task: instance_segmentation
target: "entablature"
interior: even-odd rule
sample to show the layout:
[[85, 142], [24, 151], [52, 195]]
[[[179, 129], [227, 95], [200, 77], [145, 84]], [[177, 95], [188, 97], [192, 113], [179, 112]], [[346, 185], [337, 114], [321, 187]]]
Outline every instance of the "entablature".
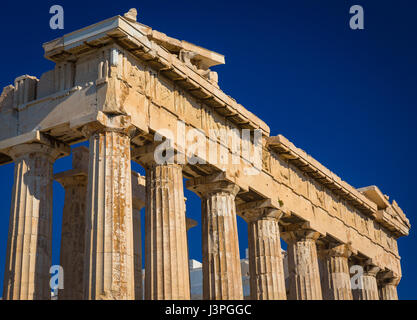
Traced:
[[408, 220], [395, 201], [391, 205], [385, 195], [383, 195], [376, 186], [356, 189], [344, 181], [309, 155], [304, 151], [296, 147], [287, 139], [281, 135], [267, 138], [267, 145], [270, 150], [285, 159], [287, 159], [294, 165], [330, 190], [367, 215], [370, 216], [393, 233], [397, 237], [408, 235], [410, 225]]
[[[214, 108], [219, 113], [230, 118], [234, 122], [242, 128], [262, 130], [263, 134], [268, 136], [270, 131], [268, 126], [261, 120], [217, 87], [218, 85], [208, 78], [206, 74], [188, 63], [175, 54], [175, 49], [168, 50], [161, 44], [168, 42], [160, 33], [154, 32], [148, 27], [120, 16], [116, 16], [69, 34], [44, 44], [45, 56], [46, 58], [58, 63], [92, 51], [114, 42], [146, 63], [156, 71], [179, 85], [196, 98], [202, 100], [206, 104]], [[196, 59], [206, 66], [224, 63], [224, 56], [203, 48], [181, 41], [183, 48], [178, 52], [193, 50], [198, 53], [191, 60]]]

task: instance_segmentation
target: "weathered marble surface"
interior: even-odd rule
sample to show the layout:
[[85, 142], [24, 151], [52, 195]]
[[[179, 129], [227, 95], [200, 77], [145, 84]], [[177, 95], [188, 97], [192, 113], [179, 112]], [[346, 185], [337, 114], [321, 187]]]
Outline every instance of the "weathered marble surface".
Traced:
[[249, 250], [250, 282], [251, 294], [251, 298], [255, 300], [287, 300], [286, 293], [283, 260], [281, 252], [280, 233], [277, 217], [262, 217], [248, 222]]
[[208, 183], [197, 181], [187, 181], [187, 187], [196, 192], [201, 196], [202, 204], [202, 237], [203, 269], [203, 299], [208, 300], [230, 300], [243, 299], [242, 279], [240, 261], [236, 214], [235, 197], [240, 187], [226, 181], [219, 181], [212, 183]]
[[52, 256], [52, 197], [53, 165], [55, 161], [62, 153], [51, 145], [36, 143], [18, 145], [9, 149], [8, 154], [14, 159], [15, 167], [10, 217], [3, 296], [4, 300], [50, 300], [49, 272]]
[[87, 204], [86, 237], [85, 248], [86, 252], [84, 272], [86, 279], [84, 283], [84, 295], [86, 299], [134, 299], [134, 262], [133, 229], [132, 191], [131, 178], [130, 147], [130, 138], [127, 133], [129, 122], [125, 117], [108, 118], [106, 124], [98, 124], [98, 128], [91, 126], [84, 129], [90, 140], [89, 159]]
[[150, 164], [146, 169], [146, 204], [145, 227], [147, 231], [145, 237], [145, 261], [146, 265], [145, 282], [145, 300], [190, 300], [188, 258], [188, 249], [186, 227], [185, 204], [184, 200], [182, 166], [174, 164], [162, 165]]
[[322, 293], [317, 253], [316, 242], [320, 235], [315, 231], [306, 229], [308, 230], [287, 231], [283, 235], [288, 245], [289, 290], [290, 293], [288, 298], [291, 300], [322, 300]]
[[[139, 220], [131, 195], [130, 159], [143, 164], [142, 150], [155, 148], [154, 138], [160, 130], [182, 131], [184, 137], [194, 128], [201, 134], [201, 145], [214, 145], [220, 152], [212, 157], [208, 154], [200, 154], [202, 163], [184, 163], [181, 169], [184, 177], [195, 180], [221, 175], [224, 183], [236, 185], [236, 191], [219, 192], [206, 197], [201, 193], [205, 222], [202, 226], [206, 244], [206, 271], [210, 262], [217, 263], [205, 276], [217, 291], [205, 293], [211, 298], [241, 298], [238, 276], [235, 223], [235, 206], [254, 201], [269, 202], [270, 209], [281, 210], [283, 215], [278, 224], [286, 229], [300, 224], [307, 225], [313, 232], [338, 241], [338, 245], [350, 245], [358, 258], [369, 260], [379, 270], [375, 276], [365, 276], [366, 290], [356, 293], [364, 298], [377, 296], [374, 279], [389, 271], [395, 279], [401, 279], [401, 266], [396, 239], [409, 234], [410, 223], [396, 201], [392, 201], [375, 186], [357, 189], [350, 185], [281, 135], [271, 137], [269, 126], [220, 89], [217, 74], [209, 68], [226, 62], [223, 55], [168, 36], [136, 21], [138, 11], [130, 10], [126, 15], [113, 17], [44, 44], [45, 57], [56, 63], [54, 69], [46, 72], [39, 78], [25, 75], [16, 78], [13, 85], [6, 86], [0, 96], [0, 164], [15, 162], [17, 168], [13, 193], [5, 290], [8, 298], [45, 297], [43, 285], [37, 287], [40, 292], [20, 293], [20, 287], [32, 286], [38, 277], [47, 277], [45, 266], [39, 275], [26, 274], [21, 286], [13, 264], [30, 266], [25, 253], [20, 257], [19, 251], [28, 246], [21, 243], [22, 226], [19, 221], [40, 214], [48, 218], [33, 229], [33, 238], [47, 239], [52, 194], [29, 194], [25, 191], [49, 180], [49, 165], [42, 154], [24, 159], [13, 155], [13, 149], [20, 145], [47, 144], [52, 140], [57, 144], [70, 145], [90, 139], [90, 153], [86, 213], [88, 238], [85, 244], [87, 250], [85, 274], [89, 276], [84, 294], [91, 299], [130, 299], [137, 298], [139, 272], [138, 268], [139, 252], [137, 245]], [[147, 205], [150, 213], [146, 217], [170, 216], [168, 220], [159, 221], [149, 232], [156, 235], [157, 241], [147, 245], [149, 258], [155, 259], [149, 266], [149, 296], [155, 299], [173, 297], [188, 299], [186, 275], [172, 276], [173, 284], [161, 279], [161, 263], [166, 263], [162, 249], [173, 243], [180, 252], [174, 263], [163, 268], [177, 270], [186, 264], [186, 237], [185, 214], [181, 208], [182, 184], [179, 173], [174, 186], [158, 177], [149, 182], [160, 181]], [[290, 295], [300, 299], [321, 299], [317, 282], [315, 242], [311, 238], [291, 240], [289, 247], [290, 267], [293, 273]], [[329, 275], [324, 293], [325, 297], [348, 298], [346, 282], [346, 260], [332, 254], [325, 261]], [[255, 130], [261, 134], [260, 164], [255, 165], [251, 155], [236, 152], [240, 147], [252, 150], [255, 146]], [[380, 296], [395, 297], [394, 286], [380, 282]], [[172, 146], [177, 156], [185, 154], [190, 146], [175, 140]], [[227, 266], [227, 278], [219, 280], [208, 275], [219, 274], [218, 266]], [[20, 199], [42, 204], [40, 208], [24, 208]], [[252, 231], [262, 237], [263, 221], [252, 225]], [[258, 283], [260, 292], [270, 292], [269, 281]], [[253, 131], [250, 140], [241, 137], [245, 128]], [[26, 171], [26, 167], [43, 163], [45, 168]], [[49, 259], [49, 245], [41, 244], [47, 248], [42, 264]], [[344, 293], [333, 290], [337, 283], [342, 285]], [[171, 228], [180, 233], [164, 237]], [[22, 174], [28, 177], [36, 176], [36, 182], [22, 178]], [[269, 259], [259, 249], [259, 259]], [[239, 163], [221, 160], [237, 158]], [[228, 240], [228, 245], [221, 247], [222, 240]], [[217, 221], [225, 222], [219, 228]], [[148, 249], [156, 250], [151, 256]]]
[[352, 293], [350, 274], [348, 259], [352, 253], [347, 245], [330, 245], [327, 247], [320, 249], [319, 254], [323, 264], [322, 277], [324, 280], [322, 281], [323, 299], [326, 300], [353, 300]]

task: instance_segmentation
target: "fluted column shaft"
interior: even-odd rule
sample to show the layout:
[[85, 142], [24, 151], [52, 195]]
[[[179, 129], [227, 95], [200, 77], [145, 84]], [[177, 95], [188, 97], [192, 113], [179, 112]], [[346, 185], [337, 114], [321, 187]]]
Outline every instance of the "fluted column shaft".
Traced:
[[64, 289], [59, 290], [58, 300], [82, 300], [84, 297], [84, 288], [83, 284], [84, 278], [84, 261], [85, 239], [85, 220], [86, 206], [87, 182], [87, 174], [75, 173], [74, 175], [60, 176], [54, 178], [61, 183], [65, 190], [65, 200], [63, 212], [61, 239], [60, 264], [64, 271]]
[[82, 146], [72, 149], [72, 169], [54, 175], [54, 179], [60, 183], [65, 190], [65, 199], [63, 213], [61, 235], [60, 263], [64, 272], [64, 289], [59, 289], [58, 300], [82, 300], [84, 297], [84, 261], [85, 239], [85, 226], [86, 200], [88, 177], [88, 148]]
[[145, 244], [145, 300], [190, 300], [189, 274], [188, 265], [186, 223], [183, 185], [182, 166], [175, 164], [152, 164], [146, 167], [146, 187]]
[[55, 149], [43, 144], [36, 143], [20, 145], [12, 148], [9, 153], [15, 161], [14, 183], [12, 195], [8, 242], [4, 283], [3, 300], [50, 300], [51, 292], [49, 283], [50, 277], [49, 270], [51, 266], [52, 246], [52, 199], [53, 165], [59, 154]]
[[220, 181], [209, 183], [205, 183], [201, 181], [190, 181], [187, 182], [187, 187], [200, 195], [202, 202], [202, 257], [203, 263], [203, 300], [232, 300], [243, 299], [242, 277], [241, 272], [239, 248], [236, 214], [235, 197], [240, 188], [236, 185], [225, 181]]
[[289, 299], [294, 300], [322, 300], [322, 292], [321, 287], [316, 244], [319, 234], [311, 230], [299, 230], [299, 231], [285, 232], [286, 237], [285, 238], [288, 244], [288, 257], [289, 279]]
[[399, 276], [397, 279], [397, 277], [395, 278], [384, 279], [380, 284], [379, 291], [379, 296], [380, 300], [398, 300], [397, 287], [400, 280]]
[[353, 300], [352, 293], [350, 276], [348, 262], [348, 258], [351, 253], [346, 245], [340, 245], [328, 249], [324, 249], [320, 251], [324, 265], [324, 274], [323, 276], [324, 280], [322, 284], [323, 295], [323, 299], [328, 300]]
[[141, 225], [140, 208], [133, 208], [133, 233], [134, 255], [134, 270], [135, 292], [135, 300], [142, 300], [143, 298], [142, 263], [142, 248], [141, 229]]
[[119, 119], [109, 119], [111, 126], [100, 127], [97, 131], [89, 128], [90, 139], [86, 226], [86, 251], [84, 272], [86, 277], [84, 291], [86, 299], [134, 299], [134, 267], [132, 201], [131, 170], [130, 157], [130, 138], [123, 127], [128, 121], [123, 117]]
[[354, 300], [379, 300], [379, 295], [376, 276], [380, 269], [378, 267], [371, 265], [364, 265], [362, 274], [359, 278], [359, 287], [352, 290]]
[[145, 178], [136, 172], [132, 171], [132, 189], [133, 211], [133, 228], [134, 250], [134, 261], [135, 295], [135, 300], [143, 300], [143, 284], [142, 261], [142, 250], [141, 213], [141, 209], [145, 206], [146, 200], [146, 195]]
[[274, 217], [262, 217], [248, 222], [248, 234], [250, 285], [251, 299], [258, 300], [286, 300], [286, 294], [284, 270], [281, 250], [280, 235], [278, 219]]

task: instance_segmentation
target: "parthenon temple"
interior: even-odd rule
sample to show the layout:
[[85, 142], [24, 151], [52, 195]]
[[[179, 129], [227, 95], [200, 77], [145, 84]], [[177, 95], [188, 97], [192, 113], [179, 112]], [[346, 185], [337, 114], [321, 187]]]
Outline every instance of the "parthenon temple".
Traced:
[[[184, 187], [201, 197], [201, 224], [202, 246], [203, 300], [243, 300], [237, 215], [247, 221], [250, 277], [250, 298], [256, 300], [389, 300], [398, 299], [397, 286], [401, 278], [401, 266], [396, 239], [409, 234], [410, 223], [399, 206], [375, 186], [354, 188], [281, 135], [271, 136], [268, 125], [222, 91], [218, 83], [218, 74], [209, 68], [226, 63], [224, 56], [185, 41], [175, 39], [138, 22], [136, 10], [131, 9], [128, 13], [99, 22], [44, 44], [45, 57], [55, 63], [54, 69], [43, 73], [40, 79], [27, 75], [16, 78], [13, 85], [5, 87], [0, 97], [0, 164], [14, 163], [14, 184], [12, 193], [3, 296], [7, 300], [46, 300], [51, 298], [50, 277], [52, 258], [53, 180], [58, 181], [65, 189], [60, 260], [64, 273], [64, 289], [59, 291], [58, 299], [190, 300], [189, 260], [187, 230], [195, 225], [195, 221], [187, 218]], [[72, 170], [53, 174], [54, 161], [72, 154]], [[287, 243], [289, 281], [285, 283], [281, 239]], [[145, 177], [132, 170], [131, 160], [146, 169]], [[145, 226], [144, 267], [142, 263], [141, 223]], [[162, 146], [169, 146], [163, 153], [165, 161], [157, 161], [155, 155]], [[145, 220], [141, 221], [140, 210], [145, 206]], [[220, 152], [202, 152], [198, 150], [214, 148]], [[179, 139], [172, 139], [167, 131], [172, 131]], [[185, 143], [179, 140], [190, 136], [194, 138]], [[88, 146], [70, 147], [88, 141]], [[142, 268], [146, 272], [142, 286]]]

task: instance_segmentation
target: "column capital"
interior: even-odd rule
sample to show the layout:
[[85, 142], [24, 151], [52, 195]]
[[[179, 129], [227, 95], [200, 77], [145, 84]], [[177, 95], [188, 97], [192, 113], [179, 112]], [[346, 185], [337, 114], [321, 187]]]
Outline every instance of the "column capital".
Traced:
[[35, 141], [30, 143], [25, 143], [13, 146], [2, 152], [7, 154], [15, 161], [20, 158], [34, 153], [47, 155], [46, 156], [53, 162], [59, 158], [69, 155], [71, 151], [69, 146], [63, 143], [45, 135], [41, 134], [39, 141]]
[[318, 247], [319, 256], [324, 257], [343, 257], [348, 258], [354, 253], [352, 248], [350, 244], [334, 244], [327, 243], [316, 246]]
[[316, 242], [316, 240], [323, 236], [316, 230], [310, 228], [307, 223], [296, 223], [298, 224], [293, 224], [288, 226], [284, 226], [282, 229], [281, 235], [286, 242], [295, 242], [305, 240], [303, 241], [308, 240]]
[[382, 271], [378, 273], [378, 283], [381, 285], [389, 285], [398, 286], [399, 283], [401, 279], [401, 276], [399, 275], [394, 274], [392, 271], [388, 270], [389, 271]]
[[[179, 155], [181, 155], [181, 158], [185, 158], [184, 154], [181, 153], [170, 145], [169, 147], [163, 145], [164, 141], [154, 141], [154, 142], [138, 147], [132, 148], [131, 156], [132, 160], [137, 162], [146, 168], [151, 168], [152, 166], [163, 165], [175, 165], [183, 167], [186, 164], [179, 161]], [[169, 149], [169, 154], [164, 154], [164, 156], [158, 161], [157, 157], [167, 149]], [[165, 146], [160, 150], [157, 149], [161, 146]]]
[[64, 188], [70, 186], [86, 186], [88, 182], [88, 180], [87, 173], [79, 169], [72, 169], [67, 171], [58, 173], [54, 175], [54, 180], [55, 180], [61, 184]]
[[363, 269], [364, 273], [362, 274], [365, 276], [369, 276], [376, 277], [379, 272], [381, 271], [380, 267], [377, 266], [372, 259], [368, 258], [353, 256], [353, 260], [356, 265], [360, 265]]
[[376, 277], [376, 276], [381, 269], [377, 266], [375, 265], [370, 261], [365, 261], [362, 265], [364, 270], [364, 274], [365, 276], [369, 276]]
[[80, 130], [81, 130], [82, 134], [88, 138], [95, 134], [99, 133], [110, 132], [115, 132], [132, 137], [136, 134], [136, 129], [131, 123], [131, 117], [126, 115], [109, 115], [99, 112], [95, 121], [88, 123], [82, 126]]
[[186, 188], [196, 193], [201, 197], [216, 193], [225, 192], [230, 194], [236, 196], [240, 189], [240, 187], [233, 182], [226, 178], [223, 172], [222, 173], [206, 176], [197, 177], [189, 180], [186, 183]]
[[397, 287], [401, 279], [401, 277], [393, 277], [391, 278], [387, 278], [380, 280], [380, 284], [383, 285], [391, 285]]
[[279, 204], [273, 205], [271, 199], [266, 199], [257, 201], [247, 202], [236, 206], [236, 210], [238, 214], [242, 216], [243, 219], [247, 222], [251, 222], [256, 221], [262, 219], [273, 219], [278, 221], [284, 214], [283, 208], [279, 208]]
[[53, 176], [54, 180], [58, 182], [65, 188], [68, 186], [83, 186], [87, 185], [88, 181], [88, 174], [89, 154], [88, 147], [81, 146], [76, 148], [72, 149], [72, 165], [73, 169], [58, 173]]

